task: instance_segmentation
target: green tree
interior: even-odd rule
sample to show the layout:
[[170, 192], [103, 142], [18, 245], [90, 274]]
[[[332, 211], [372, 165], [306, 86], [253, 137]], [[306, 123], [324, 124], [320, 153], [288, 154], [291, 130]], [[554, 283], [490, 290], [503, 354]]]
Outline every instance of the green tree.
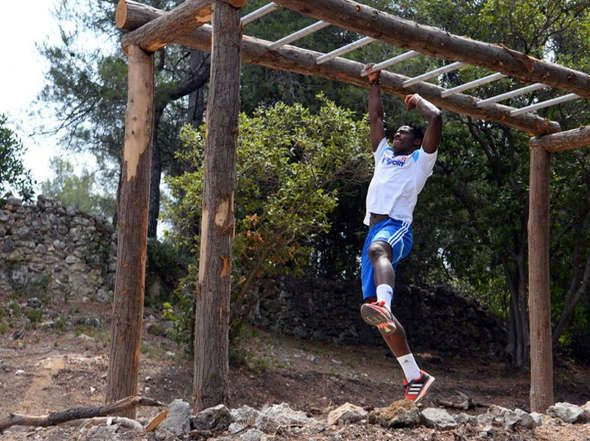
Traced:
[[[315, 113], [298, 104], [290, 106], [280, 103], [268, 108], [259, 108], [252, 117], [241, 114], [237, 156], [237, 177], [235, 198], [236, 216], [232, 295], [231, 321], [233, 328], [248, 315], [251, 308], [259, 299], [261, 282], [283, 274], [300, 275], [309, 264], [315, 238], [329, 229], [329, 215], [338, 204], [340, 189], [335, 183], [367, 181], [369, 175], [370, 153], [368, 146], [368, 129], [366, 121], [355, 121], [352, 112], [337, 106], [331, 101], [321, 98], [322, 107]], [[187, 148], [182, 154], [184, 159], [191, 161], [194, 170], [168, 180], [176, 202], [170, 206], [169, 215], [175, 227], [176, 238], [190, 253], [195, 264], [191, 266], [188, 284], [196, 279], [202, 200], [204, 131], [185, 128], [183, 135]]]
[[[437, 169], [418, 206], [415, 225], [416, 236], [424, 236], [412, 258], [414, 263], [430, 269], [430, 274], [421, 274], [429, 280], [447, 278], [477, 294], [508, 320], [509, 335], [508, 349], [516, 366], [525, 366], [528, 355], [528, 330], [526, 252], [528, 209], [528, 148], [526, 135], [496, 124], [474, 121], [469, 118], [448, 115]], [[589, 24], [588, 1], [535, 2], [531, 1], [491, 0], [481, 2], [437, 0], [433, 1], [399, 1], [399, 10], [407, 17], [481, 40], [500, 43], [535, 56], [549, 58], [575, 68], [582, 68], [588, 65]], [[555, 155], [552, 188], [561, 196], [552, 200], [553, 238], [558, 231], [566, 231], [570, 240], [574, 240], [573, 232], [582, 228], [586, 223], [585, 203], [574, 202], [585, 182], [584, 171], [587, 167], [587, 153]], [[589, 247], [585, 239], [577, 242], [576, 262], [571, 261], [571, 253], [565, 241], [552, 239], [552, 290], [558, 335], [562, 332], [569, 317], [579, 317], [572, 306], [583, 294], [578, 288], [584, 285], [584, 265]], [[583, 124], [590, 115], [587, 103], [579, 101], [539, 112], [558, 121], [567, 129]], [[492, 96], [517, 87], [519, 83], [506, 79], [470, 92], [480, 97]], [[483, 76], [481, 69], [469, 68], [442, 78], [442, 85], [452, 86]], [[518, 107], [555, 96], [556, 91], [544, 91], [528, 96], [520, 97], [507, 104]], [[562, 214], [575, 208], [580, 211], [580, 216], [568, 217]], [[569, 255], [569, 267], [559, 256]]]
[[75, 175], [72, 163], [59, 157], [55, 157], [50, 160], [50, 167], [55, 175], [53, 179], [49, 179], [41, 183], [41, 192], [46, 197], [58, 200], [67, 207], [71, 207], [86, 213], [111, 219], [116, 209], [116, 205], [115, 198], [110, 194], [105, 194], [97, 189], [96, 172], [91, 172], [86, 169], [82, 170], [81, 175]]
[[[120, 32], [115, 27], [113, 15], [118, 1], [110, 0], [75, 2], [68, 0], [61, 0], [55, 14], [60, 27], [61, 39], [58, 44], [44, 44], [39, 48], [50, 64], [47, 84], [40, 96], [41, 100], [54, 106], [54, 112], [60, 123], [56, 129], [62, 134], [62, 145], [77, 151], [87, 151], [96, 156], [101, 172], [98, 178], [110, 182], [120, 177], [121, 151], [124, 139], [124, 118], [127, 99], [127, 61], [119, 45]], [[179, 147], [178, 134], [182, 125], [188, 122], [196, 125], [202, 123], [204, 108], [204, 92], [209, 74], [209, 55], [171, 45], [156, 54], [155, 122], [152, 149], [152, 166], [150, 184], [149, 237], [155, 237], [160, 203], [160, 182], [163, 171], [174, 174], [184, 166], [174, 161], [173, 152]], [[153, 0], [145, 3], [160, 9], [167, 10], [179, 4], [180, 0]], [[92, 49], [87, 43], [90, 39], [103, 42], [100, 47]]]
[[24, 166], [23, 161], [24, 147], [21, 141], [17, 136], [7, 125], [8, 119], [6, 115], [0, 113], [0, 193], [4, 194], [13, 191], [17, 192], [23, 199], [30, 200], [33, 195], [33, 181], [29, 170]]

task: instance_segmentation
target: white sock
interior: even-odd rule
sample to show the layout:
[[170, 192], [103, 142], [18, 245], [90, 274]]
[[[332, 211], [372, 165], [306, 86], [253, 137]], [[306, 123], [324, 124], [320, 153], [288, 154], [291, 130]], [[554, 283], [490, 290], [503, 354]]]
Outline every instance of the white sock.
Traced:
[[403, 356], [396, 358], [402, 368], [407, 381], [409, 382], [420, 377], [421, 373], [412, 353], [410, 353]]
[[393, 289], [390, 285], [386, 284], [381, 284], [377, 286], [376, 291], [377, 297], [377, 301], [384, 301], [386, 308], [391, 312], [391, 305], [393, 294]]

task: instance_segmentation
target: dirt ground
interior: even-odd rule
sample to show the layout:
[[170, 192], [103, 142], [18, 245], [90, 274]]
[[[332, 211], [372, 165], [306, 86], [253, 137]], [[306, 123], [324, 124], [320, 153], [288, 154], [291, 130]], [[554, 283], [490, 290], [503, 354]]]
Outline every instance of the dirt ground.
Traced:
[[[247, 404], [258, 409], [264, 405], [284, 402], [317, 418], [325, 418], [329, 411], [348, 401], [368, 409], [386, 406], [402, 397], [402, 372], [385, 347], [355, 347], [305, 341], [273, 335], [253, 328], [251, 334], [232, 349], [229, 408]], [[34, 328], [29, 325], [5, 327], [0, 337], [0, 419], [10, 412], [37, 415], [77, 406], [99, 405], [103, 402], [107, 367], [110, 306], [85, 302], [60, 310], [76, 323], [76, 314], [98, 318], [98, 322], [79, 320], [71, 329], [44, 326], [42, 321]], [[501, 361], [485, 359], [475, 354], [468, 358], [435, 353], [418, 353], [417, 357], [422, 367], [438, 378], [430, 392], [420, 405], [424, 407], [439, 405], [438, 400], [459, 401], [458, 392], [465, 394], [481, 406], [471, 413], [484, 412], [489, 404], [528, 410], [529, 379], [527, 372], [514, 372]], [[139, 386], [140, 394], [166, 402], [179, 397], [191, 402], [192, 366], [189, 357], [171, 340], [145, 332]], [[480, 439], [474, 434], [435, 430], [424, 428], [391, 430], [372, 425], [355, 425], [337, 428], [313, 438], [319, 440], [413, 440], [448, 441]], [[569, 361], [558, 360], [555, 373], [556, 400], [582, 405], [590, 400], [590, 367], [577, 365]], [[549, 424], [525, 433], [515, 434], [511, 440], [559, 440], [590, 441], [590, 424]], [[57, 436], [54, 429], [38, 429], [15, 427], [1, 436], [0, 440], [51, 440], [66, 439], [63, 431]], [[144, 421], [157, 413], [157, 409], [141, 408], [139, 418]], [[294, 434], [284, 434], [280, 439], [299, 439]], [[146, 326], [155, 323], [148, 318]]]

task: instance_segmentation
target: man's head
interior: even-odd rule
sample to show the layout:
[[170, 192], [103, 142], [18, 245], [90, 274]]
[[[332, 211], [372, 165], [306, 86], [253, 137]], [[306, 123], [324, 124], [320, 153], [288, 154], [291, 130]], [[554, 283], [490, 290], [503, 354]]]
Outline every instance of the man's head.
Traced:
[[400, 127], [394, 132], [390, 132], [387, 137], [390, 139], [395, 154], [410, 154], [421, 146], [423, 138], [423, 130], [419, 126], [412, 124], [405, 124]]

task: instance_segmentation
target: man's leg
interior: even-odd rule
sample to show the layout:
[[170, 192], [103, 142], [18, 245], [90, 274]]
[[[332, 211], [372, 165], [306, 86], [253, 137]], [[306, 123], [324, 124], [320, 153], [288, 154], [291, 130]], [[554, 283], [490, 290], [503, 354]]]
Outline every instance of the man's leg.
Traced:
[[[392, 257], [391, 254], [392, 250], [390, 245], [386, 242], [382, 241], [376, 241], [371, 244], [368, 251], [369, 257], [373, 267], [375, 284], [378, 290], [383, 284], [391, 288], [391, 293], [394, 287], [395, 275], [391, 261]], [[382, 334], [384, 339], [389, 347], [396, 357], [400, 357], [409, 354], [410, 350], [407, 340], [406, 334], [404, 329], [397, 319], [392, 315], [393, 321], [396, 327], [395, 331], [387, 334]], [[391, 310], [390, 304], [386, 304], [387, 308]], [[368, 301], [375, 301], [373, 298]]]
[[[421, 371], [418, 366], [413, 355], [410, 350], [404, 328], [393, 314], [390, 314], [390, 319], [395, 325], [394, 331], [386, 332], [380, 329], [381, 335], [403, 369], [406, 380], [405, 398], [416, 401], [422, 398], [434, 380], [430, 375]], [[372, 303], [376, 300], [384, 302], [384, 306], [391, 312], [391, 301], [395, 278], [395, 274], [392, 263], [392, 247], [385, 241], [375, 241], [369, 246], [368, 253], [374, 271], [374, 281], [377, 288], [377, 298], [373, 297], [366, 300]]]

